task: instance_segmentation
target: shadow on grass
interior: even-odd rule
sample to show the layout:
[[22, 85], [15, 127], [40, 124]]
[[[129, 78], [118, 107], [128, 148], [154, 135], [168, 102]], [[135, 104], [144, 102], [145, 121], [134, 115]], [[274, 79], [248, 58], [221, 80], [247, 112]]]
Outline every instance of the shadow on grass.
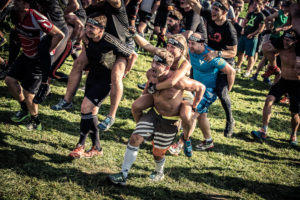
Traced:
[[[98, 191], [101, 195], [115, 199], [124, 199], [124, 197], [131, 196], [142, 199], [164, 199], [167, 197], [171, 199], [183, 199], [187, 198], [198, 199], [208, 199], [231, 198], [230, 196], [214, 194], [208, 195], [198, 192], [191, 193], [178, 191], [175, 191], [161, 185], [155, 186], [138, 187], [130, 185], [126, 187], [117, 187], [110, 184], [107, 180], [108, 173], [99, 173], [95, 174], [85, 173], [75, 168], [55, 168], [48, 164], [49, 160], [45, 161], [34, 158], [34, 154], [40, 154], [49, 157], [51, 163], [65, 163], [73, 161], [68, 158], [68, 157], [55, 154], [46, 153], [38, 150], [34, 150], [6, 143], [4, 140], [7, 134], [1, 133], [0, 136], [0, 144], [10, 149], [0, 149], [0, 159], [5, 162], [0, 162], [0, 168], [13, 170], [18, 174], [24, 176], [34, 177], [41, 180], [49, 182], [56, 181], [54, 182], [65, 183], [73, 182], [79, 185], [88, 192], [93, 191]], [[135, 177], [134, 173], [132, 177]]]
[[[180, 180], [182, 178], [181, 174], [187, 174], [186, 179], [187, 178], [191, 181], [210, 185], [216, 188], [223, 189], [236, 192], [245, 191], [250, 194], [255, 193], [263, 198], [270, 199], [299, 199], [300, 197], [299, 187], [288, 186], [279, 184], [265, 183], [257, 181], [242, 179], [244, 178], [225, 176], [219, 176], [214, 173], [210, 172], [206, 173], [191, 173], [191, 168], [179, 167], [173, 167], [170, 171], [169, 176], [176, 180]], [[180, 170], [180, 174], [176, 173]]]

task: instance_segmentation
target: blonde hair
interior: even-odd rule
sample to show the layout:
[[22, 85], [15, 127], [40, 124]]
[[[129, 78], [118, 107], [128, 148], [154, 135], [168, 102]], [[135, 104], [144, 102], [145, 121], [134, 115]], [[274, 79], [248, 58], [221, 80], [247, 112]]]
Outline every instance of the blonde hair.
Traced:
[[184, 47], [183, 52], [182, 51], [183, 56], [187, 57], [187, 42], [185, 37], [181, 34], [174, 34], [173, 36], [172, 34], [170, 38], [172, 38], [176, 40], [181, 43]]

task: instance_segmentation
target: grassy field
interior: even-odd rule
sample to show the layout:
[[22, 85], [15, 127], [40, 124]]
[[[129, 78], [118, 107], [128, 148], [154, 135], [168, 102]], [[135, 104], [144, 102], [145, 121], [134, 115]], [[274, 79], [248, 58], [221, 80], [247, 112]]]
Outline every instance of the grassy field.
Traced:
[[[222, 133], [225, 126], [225, 114], [218, 99], [210, 108], [209, 115], [214, 140], [215, 148], [209, 151], [199, 152], [194, 151], [193, 158], [186, 158], [183, 153], [176, 157], [168, 155], [165, 167], [166, 178], [161, 182], [153, 184], [148, 177], [154, 168], [154, 163], [151, 152], [151, 143], [146, 143], [142, 145], [137, 159], [131, 171], [126, 187], [117, 187], [110, 184], [107, 180], [107, 174], [119, 172], [122, 163], [127, 141], [135, 127], [131, 112], [131, 103], [142, 93], [135, 85], [146, 80], [145, 73], [150, 66], [151, 58], [141, 53], [138, 60], [131, 72], [124, 80], [125, 89], [123, 99], [119, 107], [115, 125], [107, 132], [99, 134], [104, 151], [103, 157], [74, 160], [68, 158], [68, 153], [73, 149], [79, 138], [80, 108], [83, 92], [79, 91], [74, 99], [75, 107], [70, 111], [53, 112], [50, 107], [63, 97], [65, 90], [65, 84], [53, 81], [51, 96], [40, 106], [40, 115], [43, 125], [43, 131], [25, 132], [9, 119], [19, 108], [18, 103], [13, 99], [3, 81], [0, 82], [0, 199], [281, 199], [300, 199], [300, 148], [290, 148], [288, 143], [290, 128], [290, 118], [288, 105], [279, 104], [274, 106], [269, 131], [269, 140], [263, 144], [254, 141], [250, 136], [250, 132], [259, 128], [261, 124], [262, 110], [268, 86], [260, 81], [252, 82], [238, 75], [231, 95], [233, 113], [236, 123], [234, 138], [225, 138]], [[108, 98], [100, 108], [99, 121], [108, 113], [110, 103]], [[203, 139], [201, 131], [198, 127], [192, 137], [193, 145], [197, 144]], [[61, 70], [69, 72], [73, 61], [69, 59]], [[90, 147], [91, 143], [88, 139], [86, 147]]]

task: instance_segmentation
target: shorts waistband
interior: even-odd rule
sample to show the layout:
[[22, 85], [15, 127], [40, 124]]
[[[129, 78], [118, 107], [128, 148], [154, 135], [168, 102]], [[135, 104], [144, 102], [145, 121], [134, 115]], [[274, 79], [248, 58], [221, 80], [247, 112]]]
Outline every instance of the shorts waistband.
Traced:
[[153, 109], [157, 115], [161, 116], [163, 119], [171, 120], [175, 120], [176, 121], [180, 119], [180, 117], [178, 116], [164, 116], [159, 113], [155, 107], [153, 107]]

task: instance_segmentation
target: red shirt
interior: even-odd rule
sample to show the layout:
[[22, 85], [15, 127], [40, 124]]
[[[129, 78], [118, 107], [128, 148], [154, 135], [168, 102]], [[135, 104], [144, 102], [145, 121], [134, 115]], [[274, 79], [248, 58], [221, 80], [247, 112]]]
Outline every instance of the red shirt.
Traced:
[[37, 49], [42, 37], [49, 33], [52, 29], [53, 28], [53, 24], [43, 15], [37, 11], [33, 9], [28, 9], [27, 11], [26, 9], [26, 14], [23, 21], [19, 23], [16, 27], [23, 51], [24, 54], [29, 57], [34, 57], [38, 54]]

